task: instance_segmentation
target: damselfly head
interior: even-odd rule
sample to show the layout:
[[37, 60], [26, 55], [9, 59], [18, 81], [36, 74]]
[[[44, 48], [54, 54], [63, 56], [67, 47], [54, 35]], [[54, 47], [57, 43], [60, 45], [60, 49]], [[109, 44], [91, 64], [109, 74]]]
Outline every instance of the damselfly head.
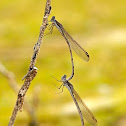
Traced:
[[63, 75], [61, 79], [62, 81], [66, 80], [66, 75]]
[[50, 21], [50, 22], [54, 22], [55, 18], [55, 16], [53, 16]]

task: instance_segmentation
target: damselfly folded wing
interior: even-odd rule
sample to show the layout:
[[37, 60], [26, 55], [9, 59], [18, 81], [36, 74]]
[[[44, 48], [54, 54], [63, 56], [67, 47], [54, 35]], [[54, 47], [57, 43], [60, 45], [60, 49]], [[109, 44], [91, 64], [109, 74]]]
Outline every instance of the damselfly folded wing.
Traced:
[[86, 61], [89, 61], [89, 54], [76, 42], [68, 33], [68, 31], [67, 33], [63, 27], [62, 29], [64, 33], [64, 34], [68, 40], [72, 49], [74, 50], [79, 57]]
[[76, 91], [73, 89], [72, 91], [75, 98], [77, 102], [78, 103], [81, 110], [82, 114], [84, 118], [85, 119], [86, 119], [88, 123], [89, 123], [93, 126], [97, 126], [97, 121], [94, 116], [91, 112], [86, 105], [82, 100]]
[[84, 126], [84, 122], [83, 115], [80, 108], [78, 103], [77, 100], [76, 100], [74, 95], [71, 89], [70, 90], [68, 89], [69, 90], [75, 104], [77, 108], [81, 121], [82, 126]]

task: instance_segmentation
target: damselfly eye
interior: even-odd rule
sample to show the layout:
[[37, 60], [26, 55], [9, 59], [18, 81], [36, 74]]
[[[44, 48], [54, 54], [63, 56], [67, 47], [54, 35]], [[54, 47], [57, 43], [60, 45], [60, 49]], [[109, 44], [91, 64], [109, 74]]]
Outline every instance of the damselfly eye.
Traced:
[[50, 21], [53, 22], [55, 20], [55, 16], [53, 16]]

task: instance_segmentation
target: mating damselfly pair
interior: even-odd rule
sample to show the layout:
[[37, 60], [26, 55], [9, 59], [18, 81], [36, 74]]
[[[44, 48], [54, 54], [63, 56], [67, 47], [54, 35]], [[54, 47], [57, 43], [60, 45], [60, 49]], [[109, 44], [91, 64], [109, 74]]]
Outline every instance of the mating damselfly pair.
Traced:
[[[54, 26], [59, 30], [61, 34], [64, 38], [66, 41], [68, 45], [71, 57], [72, 67], [72, 72], [71, 76], [67, 79], [66, 80], [66, 75], [65, 75], [61, 78], [60, 82], [64, 82], [62, 84], [59, 89], [61, 88], [61, 86], [66, 87], [69, 91], [77, 108], [78, 112], [80, 116], [82, 126], [84, 126], [84, 120], [85, 119], [93, 126], [97, 126], [97, 121], [94, 116], [91, 112], [86, 105], [79, 96], [77, 92], [75, 91], [73, 85], [68, 81], [71, 80], [73, 78], [74, 74], [74, 66], [72, 52], [71, 47], [76, 53], [76, 54], [84, 60], [87, 61], [89, 61], [89, 54], [74, 40], [68, 33], [64, 28], [62, 24], [58, 22], [55, 18], [55, 17], [54, 15], [50, 21], [53, 23], [50, 26], [50, 28], [51, 32], [50, 30], [51, 34]], [[84, 119], [82, 118], [84, 117]]]

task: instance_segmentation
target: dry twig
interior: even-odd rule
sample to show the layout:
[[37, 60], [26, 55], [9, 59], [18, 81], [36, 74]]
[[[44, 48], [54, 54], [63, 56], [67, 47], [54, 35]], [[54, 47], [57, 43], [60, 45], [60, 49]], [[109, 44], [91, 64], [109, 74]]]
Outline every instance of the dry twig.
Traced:
[[50, 13], [51, 9], [51, 0], [47, 0], [45, 10], [42, 24], [40, 28], [40, 31], [37, 43], [35, 44], [34, 49], [33, 56], [32, 56], [28, 71], [28, 72], [25, 77], [26, 78], [22, 78], [25, 79], [24, 83], [18, 93], [18, 97], [16, 103], [11, 117], [9, 122], [8, 126], [13, 126], [14, 122], [16, 118], [16, 116], [19, 110], [21, 110], [23, 106], [24, 100], [24, 98], [28, 89], [30, 85], [32, 80], [33, 80], [37, 73], [37, 70], [35, 66], [36, 59], [40, 49], [40, 46], [42, 42], [44, 34], [44, 32], [47, 26], [48, 22], [48, 17]]
[[[11, 72], [7, 70], [5, 66], [4, 65], [0, 63], [0, 73], [6, 77], [9, 82], [9, 85], [12, 90], [17, 94], [19, 89], [19, 87], [15, 79], [14, 73]], [[26, 110], [29, 115], [31, 119], [31, 122], [29, 122], [35, 125], [33, 126], [37, 126], [38, 123], [37, 122], [36, 115], [35, 117], [35, 112], [31, 105], [30, 105], [26, 99], [25, 100], [24, 109]]]

